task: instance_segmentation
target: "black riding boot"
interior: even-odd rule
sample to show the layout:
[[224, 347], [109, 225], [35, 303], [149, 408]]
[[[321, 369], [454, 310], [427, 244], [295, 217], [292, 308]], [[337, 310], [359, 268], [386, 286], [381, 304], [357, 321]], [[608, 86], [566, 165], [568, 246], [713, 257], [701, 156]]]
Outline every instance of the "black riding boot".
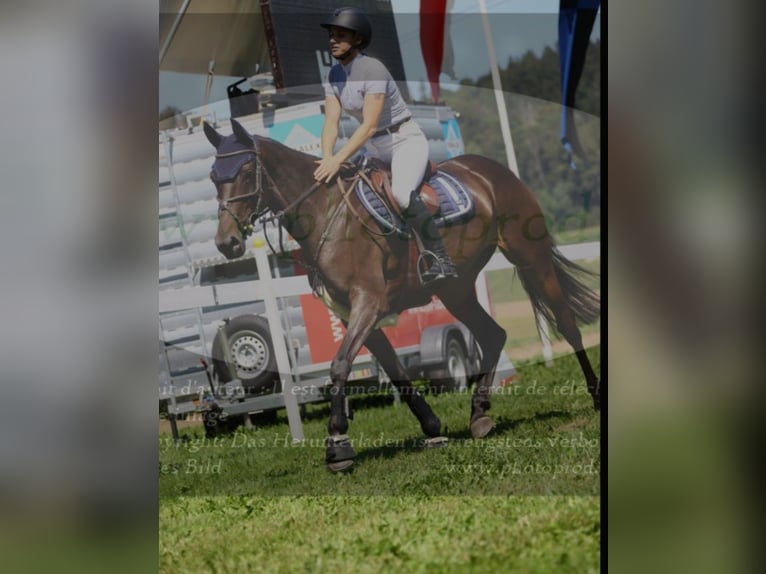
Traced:
[[454, 264], [447, 252], [434, 224], [433, 218], [417, 192], [413, 191], [408, 208], [404, 212], [406, 222], [419, 239], [424, 250], [420, 257], [427, 256], [428, 268], [420, 275], [423, 284], [446, 278], [456, 278], [458, 275]]

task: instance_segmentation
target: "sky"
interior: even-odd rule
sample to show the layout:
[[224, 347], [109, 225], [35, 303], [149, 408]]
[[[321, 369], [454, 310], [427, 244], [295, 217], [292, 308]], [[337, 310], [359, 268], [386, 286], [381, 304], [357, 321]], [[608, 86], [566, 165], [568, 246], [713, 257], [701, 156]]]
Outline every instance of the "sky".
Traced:
[[[539, 54], [545, 46], [555, 46], [557, 42], [559, 0], [486, 0], [487, 11], [490, 15], [490, 28], [499, 66], [504, 67], [510, 57], [519, 57], [529, 50]], [[474, 80], [490, 71], [478, 0], [453, 0], [451, 4], [449, 34], [452, 39], [455, 73], [458, 80], [468, 78]], [[410, 0], [391, 0], [410, 93], [414, 99], [424, 99], [426, 73], [420, 49], [419, 34], [418, 2]], [[204, 92], [205, 77], [167, 72], [160, 75], [160, 111], [167, 105], [176, 105], [184, 111], [201, 105]], [[230, 78], [219, 77], [214, 81], [210, 102], [226, 100], [226, 86], [232, 82]], [[443, 73], [440, 86], [446, 91], [457, 84]], [[599, 14], [590, 39], [600, 38], [600, 15]]]
[[[486, 0], [486, 7], [490, 23], [490, 31], [499, 67], [505, 67], [510, 57], [518, 58], [529, 50], [539, 54], [546, 46], [556, 47], [558, 39], [558, 22], [559, 0]], [[448, 10], [450, 15], [448, 33], [451, 37], [454, 55], [454, 70], [458, 81], [465, 78], [475, 80], [489, 72], [488, 55], [478, 0], [453, 0]], [[405, 71], [411, 94], [418, 99], [422, 99], [421, 84], [427, 77], [419, 45], [419, 22], [417, 12], [413, 12], [419, 4], [408, 0], [391, 0], [395, 16], [402, 54], [408, 54], [405, 58]], [[441, 77], [441, 89], [450, 89], [450, 84], [456, 87], [456, 83], [443, 73]], [[600, 37], [600, 14], [590, 36], [594, 40]]]

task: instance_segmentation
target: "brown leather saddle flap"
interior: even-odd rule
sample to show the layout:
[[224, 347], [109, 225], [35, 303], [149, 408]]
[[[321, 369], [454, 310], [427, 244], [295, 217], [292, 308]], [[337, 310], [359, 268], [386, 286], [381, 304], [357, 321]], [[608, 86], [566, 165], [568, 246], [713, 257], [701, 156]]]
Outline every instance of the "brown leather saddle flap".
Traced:
[[[369, 174], [369, 178], [374, 191], [387, 205], [392, 211], [401, 217], [402, 215], [401, 210], [393, 195], [391, 186], [390, 175], [390, 166], [382, 161], [370, 158], [367, 163], [373, 167]], [[433, 162], [429, 160], [424, 176], [424, 181], [420, 188], [420, 195], [429, 212], [434, 215], [439, 211], [440, 205], [438, 197], [436, 193], [431, 186], [426, 183], [432, 175], [436, 173], [436, 166]]]

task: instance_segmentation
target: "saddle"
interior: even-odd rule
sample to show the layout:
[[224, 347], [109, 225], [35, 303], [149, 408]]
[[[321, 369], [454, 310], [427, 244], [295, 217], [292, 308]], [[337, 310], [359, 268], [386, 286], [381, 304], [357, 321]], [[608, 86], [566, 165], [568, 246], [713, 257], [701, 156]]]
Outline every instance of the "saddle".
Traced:
[[[475, 207], [472, 195], [468, 189], [452, 175], [438, 169], [433, 162], [429, 161], [419, 189], [419, 193], [428, 210], [434, 218], [436, 227], [465, 222], [474, 215]], [[408, 233], [398, 204], [393, 195], [391, 187], [390, 166], [376, 158], [367, 158], [362, 166], [358, 168], [362, 175], [356, 185], [355, 191], [361, 203], [385, 231], [395, 231], [402, 237], [406, 237]]]

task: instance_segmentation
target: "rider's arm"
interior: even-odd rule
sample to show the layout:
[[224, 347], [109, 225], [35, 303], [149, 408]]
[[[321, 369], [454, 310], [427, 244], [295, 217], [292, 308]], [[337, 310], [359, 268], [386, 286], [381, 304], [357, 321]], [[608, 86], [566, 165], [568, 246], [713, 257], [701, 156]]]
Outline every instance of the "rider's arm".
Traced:
[[325, 99], [325, 117], [321, 135], [321, 141], [322, 157], [327, 158], [332, 157], [335, 144], [337, 139], [339, 122], [341, 115], [341, 107], [336, 95], [328, 96]]
[[346, 143], [337, 154], [337, 158], [340, 162], [344, 162], [354, 155], [374, 134], [377, 130], [378, 122], [384, 106], [385, 98], [385, 94], [381, 93], [371, 94], [367, 93], [364, 98], [362, 122]]
[[[338, 172], [343, 162], [353, 156], [375, 132], [384, 105], [385, 95], [381, 93], [365, 94], [363, 106], [363, 115], [361, 124], [341, 149], [333, 156], [331, 147], [326, 148], [332, 138], [333, 146], [337, 135], [337, 122], [330, 122], [328, 117], [326, 117], [322, 135], [323, 159], [317, 161], [318, 165], [313, 176], [319, 181], [329, 182]], [[334, 126], [334, 132], [325, 132], [330, 124]]]

